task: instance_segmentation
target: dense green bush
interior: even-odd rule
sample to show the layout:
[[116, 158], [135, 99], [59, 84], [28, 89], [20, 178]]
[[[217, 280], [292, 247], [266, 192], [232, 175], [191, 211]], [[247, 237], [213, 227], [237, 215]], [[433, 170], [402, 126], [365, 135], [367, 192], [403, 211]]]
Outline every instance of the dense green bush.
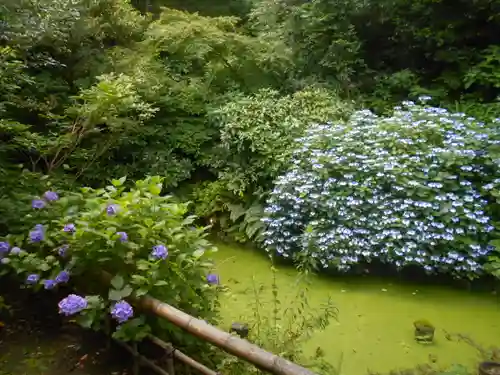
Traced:
[[287, 258], [300, 250], [319, 260], [323, 267], [336, 267], [341, 270], [349, 269], [351, 265], [376, 258], [400, 267], [412, 264], [418, 265], [430, 272], [443, 271], [472, 277], [481, 273], [483, 266], [493, 249], [489, 242], [493, 238], [493, 220], [499, 219], [493, 193], [498, 190], [500, 161], [498, 152], [500, 145], [498, 123], [484, 124], [462, 113], [451, 113], [444, 109], [406, 102], [389, 117], [379, 117], [366, 110], [356, 112], [346, 124], [334, 123], [312, 126], [306, 136], [299, 140], [301, 147], [295, 151], [291, 169], [279, 178], [266, 208], [268, 228], [265, 242], [269, 250]]
[[3, 157], [11, 163], [23, 163], [33, 172], [53, 174], [64, 172], [84, 183], [96, 186], [102, 184], [99, 175], [142, 177], [145, 173], [169, 176], [167, 182], [171, 187], [190, 178], [191, 174], [204, 166], [219, 138], [219, 132], [207, 118], [207, 111], [224, 103], [227, 92], [235, 90], [247, 94], [269, 86], [278, 86], [289, 62], [269, 42], [237, 32], [237, 19], [229, 17], [210, 18], [170, 9], [164, 10], [154, 22], [133, 9], [126, 0], [85, 0], [58, 2], [47, 0], [9, 4], [0, 8], [5, 47], [0, 50], [0, 107], [2, 117], [0, 131], [5, 153]]
[[[24, 231], [10, 234], [0, 242], [0, 252], [3, 274], [11, 268], [29, 288], [50, 290], [76, 279], [74, 286], [83, 291], [83, 295], [71, 294], [59, 303], [60, 313], [64, 315], [78, 315], [77, 319], [84, 327], [98, 329], [106, 327], [109, 315], [117, 321], [117, 327], [114, 337], [124, 340], [138, 340], [149, 332], [149, 326], [143, 314], [138, 312], [125, 300], [131, 296], [152, 295], [185, 311], [210, 322], [216, 322], [218, 306], [217, 301], [217, 289], [208, 275], [212, 266], [205, 255], [213, 249], [205, 238], [204, 228], [193, 226], [194, 217], [187, 215], [187, 205], [174, 203], [171, 197], [161, 196], [162, 180], [159, 176], [135, 182], [135, 187], [129, 190], [122, 186], [126, 178], [113, 181], [113, 185], [102, 189], [83, 188], [80, 193], [69, 193], [60, 197], [55, 191], [48, 191], [31, 201], [31, 211], [24, 220]], [[103, 289], [99, 282], [103, 270], [112, 275], [111, 286]], [[160, 323], [149, 320], [155, 326], [159, 323], [163, 328], [175, 332], [179, 330], [167, 322]], [[182, 346], [186, 344], [182, 337], [176, 337], [178, 344]]]
[[[210, 119], [220, 131], [220, 145], [216, 151], [216, 157], [210, 160], [210, 168], [218, 178], [215, 182], [201, 184], [194, 192], [197, 214], [204, 216], [218, 216], [219, 223], [224, 227], [229, 227], [231, 232], [244, 234], [242, 238], [258, 240], [262, 224], [260, 220], [262, 211], [261, 204], [273, 186], [273, 182], [287, 167], [292, 150], [297, 146], [296, 139], [304, 134], [309, 124], [326, 121], [330, 119], [344, 119], [354, 110], [352, 103], [340, 100], [333, 92], [322, 89], [306, 89], [284, 97], [274, 90], [263, 90], [252, 96], [237, 94], [226, 104], [210, 112]], [[230, 214], [225, 218], [224, 213]]]
[[328, 0], [304, 1], [257, 0], [250, 14], [249, 25], [259, 37], [281, 42], [289, 52], [295, 65], [291, 75], [296, 84], [313, 81], [340, 88], [347, 95], [361, 95], [377, 110], [390, 109], [395, 102], [416, 94], [429, 94], [440, 102], [449, 104], [457, 100], [471, 102], [490, 103], [498, 97], [498, 35], [500, 31], [499, 0], [453, 1], [437, 0], [433, 1], [421, 0], [416, 1], [400, 0], [362, 1]]

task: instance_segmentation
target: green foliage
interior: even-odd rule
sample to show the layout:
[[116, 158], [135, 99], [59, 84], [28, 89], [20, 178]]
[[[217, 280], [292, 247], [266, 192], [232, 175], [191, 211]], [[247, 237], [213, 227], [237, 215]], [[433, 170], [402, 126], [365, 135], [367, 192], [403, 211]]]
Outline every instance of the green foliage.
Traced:
[[230, 17], [222, 17], [210, 18], [169, 9], [161, 13], [160, 18], [151, 24], [146, 34], [146, 42], [153, 43], [162, 60], [174, 77], [180, 77], [186, 74], [191, 76], [192, 83], [207, 87], [201, 90], [200, 94], [209, 90], [213, 92], [221, 92], [233, 89], [239, 89], [243, 91], [252, 91], [266, 85], [273, 84], [277, 85], [279, 77], [275, 75], [287, 66], [286, 56], [280, 56], [264, 41], [238, 33], [236, 26], [237, 19]]
[[[131, 312], [121, 320], [116, 306], [132, 296], [139, 297], [148, 294], [210, 322], [215, 322], [217, 317], [217, 288], [208, 284], [206, 276], [212, 266], [205, 255], [214, 249], [205, 238], [204, 228], [192, 226], [195, 218], [187, 215], [187, 204], [174, 203], [170, 196], [160, 196], [162, 189], [162, 180], [159, 176], [137, 181], [131, 190], [124, 187], [125, 178], [112, 181], [112, 185], [102, 189], [83, 188], [80, 193], [70, 193], [58, 199], [45, 192], [43, 208], [33, 208], [24, 221], [24, 230], [7, 236], [5, 240], [10, 251], [2, 260], [2, 264], [8, 264], [26, 284], [36, 289], [52, 289], [67, 282], [69, 277], [76, 279], [76, 285], [86, 293], [84, 307], [69, 310], [62, 300], [59, 306], [60, 311], [66, 315], [80, 314], [77, 319], [84, 327], [99, 329], [109, 326], [109, 314], [120, 323], [114, 336], [123, 340], [139, 340], [150, 331], [149, 324], [158, 325], [138, 312]], [[99, 280], [103, 277], [101, 270], [112, 276], [110, 288], [103, 288]]]
[[265, 0], [257, 0], [250, 14], [250, 24], [253, 30], [268, 39], [281, 41], [289, 50], [296, 68], [295, 78], [299, 79], [309, 77], [316, 80], [325, 81], [336, 89], [350, 92], [355, 71], [364, 65], [360, 57], [361, 42], [358, 37], [351, 18], [361, 6], [363, 2], [357, 1], [334, 0], [301, 2], [297, 1]]
[[112, 45], [129, 44], [140, 37], [145, 24], [145, 19], [132, 9], [125, 0], [84, 0], [55, 2], [51, 0], [24, 1], [8, 2], [1, 9], [0, 15], [4, 22], [3, 34], [7, 43], [24, 63], [25, 72], [30, 78], [30, 84], [25, 84], [16, 96], [11, 98], [11, 116], [17, 116], [23, 120], [41, 116], [46, 112], [58, 110], [68, 103], [69, 95], [75, 95], [78, 87], [86, 88], [93, 83], [94, 77], [104, 72], [106, 65], [106, 49]]
[[[314, 355], [307, 355], [304, 351], [304, 345], [311, 338], [313, 334], [324, 330], [329, 324], [331, 320], [337, 318], [337, 309], [329, 298], [320, 308], [315, 308], [309, 303], [308, 294], [308, 288], [309, 282], [307, 273], [303, 273], [297, 278], [296, 285], [297, 294], [293, 296], [281, 296], [275, 275], [278, 271], [273, 267], [273, 280], [270, 286], [271, 298], [266, 298], [266, 286], [254, 283], [248, 291], [254, 297], [247, 316], [242, 316], [240, 320], [249, 324], [249, 341], [269, 351], [308, 368], [318, 374], [331, 375], [339, 373], [339, 369], [335, 368], [324, 360], [324, 352], [318, 347]], [[260, 370], [233, 357], [227, 357], [219, 366], [229, 375], [237, 375], [264, 374]], [[284, 301], [285, 297], [291, 300]]]
[[442, 0], [431, 1], [423, 0], [418, 1], [396, 0], [368, 1], [323, 0], [311, 1], [261, 0], [256, 2], [250, 14], [250, 27], [260, 37], [282, 43], [293, 58], [294, 66], [292, 75], [296, 84], [314, 81], [341, 89], [347, 95], [361, 93], [376, 110], [390, 109], [391, 105], [409, 96], [424, 94], [439, 99], [441, 103], [451, 103], [466, 94], [476, 101], [489, 103], [498, 96], [498, 42], [496, 37], [500, 30], [500, 19], [497, 15], [500, 5], [499, 0], [485, 0], [449, 2]]
[[47, 115], [48, 121], [42, 133], [30, 127], [22, 127], [16, 124], [6, 124], [3, 130], [11, 134], [10, 145], [10, 150], [15, 153], [28, 155], [33, 172], [41, 167], [46, 173], [50, 174], [62, 167], [74, 170], [77, 178], [84, 173], [112, 147], [139, 132], [141, 123], [154, 115], [155, 109], [145, 102], [138, 96], [130, 76], [109, 74], [98, 77], [99, 82], [91, 88], [81, 91], [79, 95], [74, 97], [74, 104], [66, 109], [63, 115]]
[[197, 213], [204, 216], [218, 215], [220, 226], [230, 228], [228, 233], [234, 233], [238, 240], [253, 239], [259, 241], [263, 227], [261, 222], [262, 212], [261, 203], [272, 186], [274, 179], [288, 167], [292, 150], [297, 146], [296, 139], [302, 135], [310, 124], [335, 119], [341, 119], [347, 117], [354, 107], [349, 103], [341, 100], [331, 92], [323, 89], [310, 89], [297, 92], [292, 95], [280, 96], [278, 92], [273, 90], [263, 90], [252, 96], [237, 95], [229, 102], [210, 113], [210, 118], [220, 131], [220, 145], [216, 157], [212, 159], [211, 166], [218, 177], [217, 181], [199, 186], [194, 193]]
[[7, 145], [1, 151], [4, 158], [26, 165], [31, 171], [54, 175], [70, 174], [68, 178], [96, 186], [102, 185], [99, 176], [127, 175], [137, 179], [147, 173], [167, 175], [166, 183], [172, 187], [187, 179], [212, 158], [212, 151], [220, 133], [207, 118], [207, 110], [221, 104], [228, 89], [250, 92], [269, 85], [278, 85], [288, 60], [265, 41], [237, 32], [237, 19], [229, 17], [210, 18], [168, 9], [163, 11], [154, 22], [136, 12], [125, 0], [79, 0], [60, 3], [48, 0], [33, 1], [2, 6], [7, 47], [2, 47], [0, 75], [0, 108], [2, 115], [0, 135]]
[[313, 89], [296, 92], [292, 95], [284, 96], [279, 96], [278, 92], [266, 90], [251, 97], [237, 97], [219, 109], [212, 112], [212, 120], [216, 122], [220, 130], [221, 146], [225, 154], [216, 166], [219, 171], [219, 177], [227, 182], [228, 189], [238, 195], [247, 191], [252, 185], [265, 189], [274, 178], [287, 166], [292, 150], [296, 144], [294, 140], [304, 134], [305, 130], [310, 124], [332, 120], [338, 120], [348, 116], [352, 108], [349, 104], [341, 101], [332, 93], [324, 90]]

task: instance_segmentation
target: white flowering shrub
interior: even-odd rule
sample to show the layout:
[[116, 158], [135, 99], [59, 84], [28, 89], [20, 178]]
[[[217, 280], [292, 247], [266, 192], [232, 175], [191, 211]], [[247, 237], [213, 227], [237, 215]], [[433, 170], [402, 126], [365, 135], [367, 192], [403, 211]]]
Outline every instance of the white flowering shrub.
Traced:
[[470, 277], [480, 274], [488, 256], [494, 249], [489, 243], [495, 229], [490, 213], [490, 191], [498, 189], [500, 184], [498, 150], [500, 143], [498, 124], [484, 124], [461, 113], [451, 113], [444, 109], [425, 106], [425, 98], [421, 98], [422, 103], [404, 102], [402, 107], [396, 107], [391, 117], [380, 117], [367, 110], [355, 112], [347, 123], [316, 125], [311, 127], [306, 136], [300, 139], [301, 148], [295, 151], [289, 171], [278, 179], [267, 204], [265, 243], [268, 251], [288, 258], [300, 250], [317, 259], [323, 268], [334, 267], [347, 271], [352, 265], [377, 259], [401, 267], [412, 264], [421, 266], [430, 272], [447, 272]]

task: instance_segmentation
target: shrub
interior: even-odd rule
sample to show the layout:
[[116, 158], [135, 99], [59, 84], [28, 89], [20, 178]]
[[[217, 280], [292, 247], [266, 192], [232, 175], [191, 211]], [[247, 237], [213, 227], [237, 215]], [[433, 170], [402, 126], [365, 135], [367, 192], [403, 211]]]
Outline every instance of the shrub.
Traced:
[[198, 185], [193, 195], [197, 205], [197, 213], [202, 216], [217, 215], [220, 226], [240, 241], [250, 240], [260, 242], [262, 230], [262, 205], [272, 187], [273, 180], [286, 170], [291, 153], [296, 147], [296, 139], [304, 135], [309, 124], [334, 119], [347, 118], [353, 111], [352, 103], [340, 100], [336, 94], [328, 90], [312, 88], [296, 92], [292, 95], [282, 96], [275, 90], [262, 90], [251, 96], [238, 95], [223, 106], [211, 112], [211, 121], [215, 123], [220, 130], [220, 141], [219, 154], [211, 161], [211, 166], [218, 177], [217, 181]]
[[268, 228], [265, 241], [268, 250], [287, 258], [300, 250], [317, 259], [324, 268], [335, 266], [340, 270], [347, 270], [354, 264], [376, 258], [400, 267], [413, 264], [420, 266], [429, 272], [443, 271], [473, 277], [481, 272], [488, 255], [494, 249], [488, 243], [493, 234], [490, 200], [493, 202], [490, 192], [500, 185], [498, 152], [499, 142], [498, 125], [489, 126], [461, 113], [451, 113], [444, 109], [404, 102], [402, 107], [396, 107], [391, 117], [379, 117], [366, 110], [356, 112], [346, 124], [329, 124], [311, 126], [307, 135], [300, 140], [302, 146], [294, 153], [290, 170], [279, 178], [266, 207]]
[[[53, 289], [79, 278], [78, 291], [99, 293], [87, 295], [80, 293], [71, 294], [59, 302], [59, 312], [66, 316], [78, 315], [77, 320], [85, 327], [99, 329], [105, 327], [110, 317], [116, 321], [117, 327], [114, 337], [125, 340], [138, 340], [150, 330], [144, 316], [138, 314], [126, 300], [130, 296], [152, 295], [189, 313], [215, 323], [217, 308], [216, 289], [207, 277], [211, 265], [203, 255], [212, 247], [204, 238], [204, 228], [193, 228], [194, 216], [186, 216], [187, 204], [176, 204], [167, 196], [160, 196], [163, 180], [159, 177], [152, 177], [141, 181], [137, 181], [132, 189], [126, 190], [122, 185], [126, 179], [113, 180], [113, 185], [102, 189], [83, 188], [81, 192], [62, 196], [51, 190], [33, 200], [31, 213], [25, 218], [25, 232], [12, 234], [0, 241], [0, 256], [2, 264], [10, 266], [28, 286], [37, 289]], [[91, 284], [100, 278], [100, 270], [112, 274], [111, 287], [103, 289], [99, 282]], [[0, 272], [6, 272], [6, 267], [1, 267]]]

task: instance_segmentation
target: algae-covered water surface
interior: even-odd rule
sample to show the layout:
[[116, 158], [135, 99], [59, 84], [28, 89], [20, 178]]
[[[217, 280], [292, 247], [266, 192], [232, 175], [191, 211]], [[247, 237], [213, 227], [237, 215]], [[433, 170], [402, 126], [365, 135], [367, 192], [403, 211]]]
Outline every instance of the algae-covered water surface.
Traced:
[[[500, 299], [492, 294], [471, 292], [444, 287], [401, 284], [371, 277], [347, 277], [315, 276], [310, 287], [309, 299], [312, 306], [318, 306], [330, 296], [339, 310], [338, 321], [333, 321], [326, 330], [315, 335], [306, 346], [306, 350], [312, 353], [318, 346], [322, 348], [331, 363], [337, 364], [342, 357], [341, 374], [346, 375], [365, 375], [368, 370], [381, 372], [412, 367], [432, 360], [444, 365], [459, 363], [471, 366], [478, 358], [478, 352], [468, 345], [447, 340], [444, 331], [469, 335], [478, 343], [485, 346], [500, 345]], [[222, 281], [232, 292], [222, 298], [222, 309], [224, 320], [227, 324], [249, 314], [249, 305], [254, 297], [249, 289], [255, 282], [269, 286], [263, 291], [264, 297], [270, 298], [270, 287], [273, 275], [269, 260], [260, 253], [232, 245], [217, 244], [219, 251], [214, 254], [217, 270]], [[295, 284], [297, 273], [293, 268], [281, 267], [276, 274], [280, 296], [285, 304], [296, 295]], [[436, 327], [435, 343], [429, 345], [415, 343], [413, 321], [425, 318]]]

